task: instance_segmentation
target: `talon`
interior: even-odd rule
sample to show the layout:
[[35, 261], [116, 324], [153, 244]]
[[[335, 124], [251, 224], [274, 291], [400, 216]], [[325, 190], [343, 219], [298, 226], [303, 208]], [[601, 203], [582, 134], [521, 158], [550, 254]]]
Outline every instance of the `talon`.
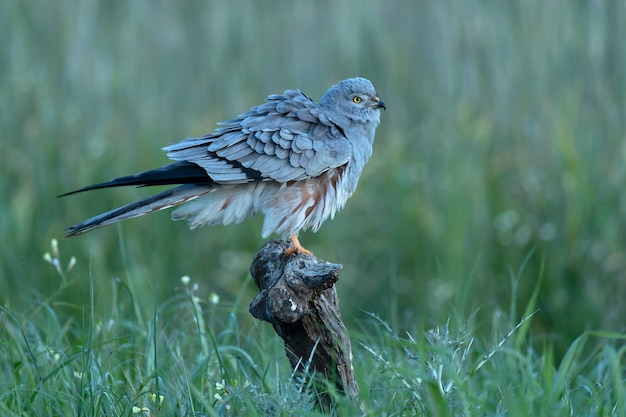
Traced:
[[298, 255], [305, 254], [313, 256], [312, 252], [303, 247], [300, 243], [297, 236], [295, 235], [291, 235], [292, 246], [286, 249], [284, 253], [285, 258], [294, 254]]

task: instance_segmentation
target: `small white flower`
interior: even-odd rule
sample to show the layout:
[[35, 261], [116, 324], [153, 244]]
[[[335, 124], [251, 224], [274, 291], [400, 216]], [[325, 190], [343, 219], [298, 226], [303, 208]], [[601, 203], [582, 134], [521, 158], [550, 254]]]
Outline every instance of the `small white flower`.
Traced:
[[51, 245], [54, 256], [57, 257], [59, 256], [58, 243], [57, 239], [53, 238], [51, 241]]
[[71, 257], [66, 270], [68, 272], [70, 272], [76, 264], [77, 262], [75, 257], [73, 256]]
[[183, 285], [188, 286], [190, 282], [190, 277], [186, 275], [181, 277], [181, 281]]
[[150, 400], [154, 403], [157, 403], [158, 400], [159, 409], [160, 408], [164, 400], [164, 395], [158, 395], [158, 399], [157, 396], [157, 394], [153, 393], [152, 393], [148, 396], [150, 396]]
[[219, 303], [220, 299], [218, 294], [214, 292], [211, 292], [209, 295], [209, 301], [211, 304], [216, 305]]

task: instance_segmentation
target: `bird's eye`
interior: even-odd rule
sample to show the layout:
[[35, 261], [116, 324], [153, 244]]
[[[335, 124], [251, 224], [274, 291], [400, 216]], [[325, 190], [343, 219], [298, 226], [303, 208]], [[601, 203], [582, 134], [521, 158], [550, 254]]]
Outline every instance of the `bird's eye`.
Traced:
[[362, 102], [362, 98], [359, 96], [354, 96], [352, 100], [354, 103], [358, 103], [357, 104]]

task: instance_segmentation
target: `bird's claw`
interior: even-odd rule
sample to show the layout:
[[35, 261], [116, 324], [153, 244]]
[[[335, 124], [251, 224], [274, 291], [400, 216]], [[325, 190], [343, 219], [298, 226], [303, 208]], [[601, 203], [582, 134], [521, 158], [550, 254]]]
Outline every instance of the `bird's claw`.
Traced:
[[312, 252], [305, 248], [301, 245], [297, 236], [295, 235], [291, 235], [292, 246], [291, 246], [285, 250], [284, 254], [285, 258], [295, 254], [296, 255], [300, 255], [304, 254], [308, 255], [313, 256]]

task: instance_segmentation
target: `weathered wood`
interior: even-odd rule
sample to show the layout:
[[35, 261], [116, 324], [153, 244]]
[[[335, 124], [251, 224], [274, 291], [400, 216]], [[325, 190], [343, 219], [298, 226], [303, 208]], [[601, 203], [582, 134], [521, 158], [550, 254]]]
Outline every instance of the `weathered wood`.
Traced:
[[284, 252], [291, 244], [285, 241], [268, 241], [260, 249], [251, 265], [251, 274], [260, 291], [250, 306], [250, 312], [255, 318], [271, 323], [279, 336], [284, 340], [286, 354], [293, 368], [298, 371], [308, 369], [324, 376], [347, 394], [353, 400], [359, 396], [359, 390], [354, 374], [350, 341], [346, 329], [341, 320], [338, 305], [338, 299], [334, 285], [339, 278], [338, 273], [343, 265], [330, 263], [305, 254], [294, 255], [285, 257]]

